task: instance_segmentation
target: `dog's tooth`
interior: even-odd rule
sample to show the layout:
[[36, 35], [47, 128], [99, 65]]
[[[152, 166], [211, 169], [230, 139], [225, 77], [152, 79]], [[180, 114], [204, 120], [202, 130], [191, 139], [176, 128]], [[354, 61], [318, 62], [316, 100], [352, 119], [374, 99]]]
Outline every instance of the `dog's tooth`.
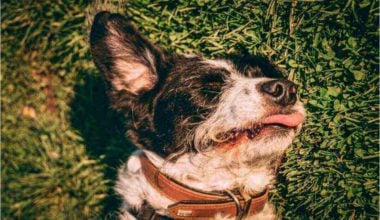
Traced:
[[236, 129], [232, 129], [232, 130], [226, 132], [222, 135], [222, 139], [225, 141], [232, 141], [236, 138], [237, 132], [237, 130]]
[[223, 134], [220, 135], [221, 138], [225, 141], [231, 142], [236, 141], [244, 132], [249, 139], [253, 139], [254, 138], [259, 134], [263, 127], [264, 126], [260, 123], [256, 124], [251, 124], [253, 125], [249, 128], [238, 130], [240, 129], [235, 128], [228, 131]]

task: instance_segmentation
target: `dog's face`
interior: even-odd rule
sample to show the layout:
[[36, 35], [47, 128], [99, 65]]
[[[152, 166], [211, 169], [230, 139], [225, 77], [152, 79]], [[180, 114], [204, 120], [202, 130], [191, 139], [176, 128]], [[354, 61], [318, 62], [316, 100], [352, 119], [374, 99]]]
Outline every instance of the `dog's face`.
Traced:
[[302, 105], [296, 97], [297, 86], [291, 82], [284, 79], [280, 70], [262, 57], [236, 56], [215, 60], [209, 60], [198, 56], [188, 57], [163, 52], [151, 44], [143, 37], [120, 15], [101, 12], [95, 18], [90, 37], [93, 56], [96, 65], [105, 75], [110, 87], [109, 93], [113, 107], [126, 114], [129, 127], [128, 136], [139, 147], [150, 150], [166, 158], [184, 153], [193, 152], [221, 155], [239, 152], [239, 156], [249, 161], [255, 158], [278, 156], [289, 146], [300, 129], [305, 113]]

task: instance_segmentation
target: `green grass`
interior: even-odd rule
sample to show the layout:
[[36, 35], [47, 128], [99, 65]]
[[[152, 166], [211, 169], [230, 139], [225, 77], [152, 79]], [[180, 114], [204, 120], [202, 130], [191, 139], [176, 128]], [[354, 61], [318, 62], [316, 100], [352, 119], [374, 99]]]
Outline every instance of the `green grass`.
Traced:
[[[265, 55], [289, 72], [288, 78], [300, 84], [301, 97], [308, 111], [307, 121], [303, 132], [289, 151], [280, 172], [279, 181], [271, 197], [281, 215], [286, 219], [378, 219], [379, 151], [378, 147], [379, 125], [379, 96], [378, 1], [363, 0], [333, 1], [244, 1], [240, 0], [230, 1], [166, 1], [133, 0], [118, 5], [117, 10], [131, 18], [138, 28], [151, 39], [168, 50], [183, 53], [197, 52], [211, 58], [245, 50], [253, 54]], [[92, 7], [85, 1], [57, 1], [10, 1], [2, 3], [2, 46], [1, 107], [2, 113], [1, 210], [3, 219], [94, 219], [113, 218], [119, 203], [112, 190], [117, 168], [134, 149], [124, 137], [123, 117], [109, 108], [102, 77], [94, 67], [89, 53], [87, 11]]]

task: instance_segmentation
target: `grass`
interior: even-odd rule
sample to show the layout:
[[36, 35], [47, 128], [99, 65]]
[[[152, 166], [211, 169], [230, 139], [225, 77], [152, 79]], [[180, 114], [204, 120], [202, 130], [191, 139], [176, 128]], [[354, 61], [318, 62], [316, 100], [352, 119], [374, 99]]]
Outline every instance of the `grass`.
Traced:
[[[300, 84], [301, 98], [306, 105], [308, 115], [305, 128], [293, 146], [288, 150], [276, 188], [272, 193], [271, 199], [284, 219], [377, 219], [379, 214], [379, 177], [379, 117], [378, 18], [379, 2], [375, 0], [321, 1], [279, 1], [269, 0], [245, 1], [241, 0], [203, 1], [132, 0], [116, 4], [117, 10], [132, 19], [138, 28], [151, 39], [168, 50], [180, 53], [199, 53], [209, 57], [217, 57], [245, 50], [253, 54], [265, 55], [289, 72], [288, 78]], [[44, 1], [10, 1], [2, 3], [2, 68], [1, 85], [2, 134], [1, 189], [2, 195], [1, 210], [3, 219], [96, 219], [113, 218], [119, 203], [112, 190], [117, 168], [135, 148], [124, 138], [123, 117], [109, 108], [102, 77], [94, 67], [89, 53], [87, 12], [93, 7], [86, 1], [78, 1], [74, 4], [66, 0]]]

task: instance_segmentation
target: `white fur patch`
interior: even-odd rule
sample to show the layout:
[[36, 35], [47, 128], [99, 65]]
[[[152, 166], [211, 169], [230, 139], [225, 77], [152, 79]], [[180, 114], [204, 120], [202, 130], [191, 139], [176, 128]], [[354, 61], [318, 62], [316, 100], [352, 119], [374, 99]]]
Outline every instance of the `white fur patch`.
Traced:
[[158, 212], [158, 213], [165, 214], [166, 207], [174, 202], [163, 196], [152, 187], [147, 181], [144, 176], [141, 169], [141, 165], [139, 157], [142, 151], [136, 151], [129, 159], [126, 166], [119, 169], [118, 178], [115, 190], [122, 197], [124, 202], [124, 210], [133, 209], [139, 209], [146, 199]]
[[[210, 152], [203, 154], [186, 154], [182, 156], [174, 163], [164, 163], [164, 160], [153, 153], [148, 151], [145, 151], [152, 162], [158, 167], [162, 167], [162, 171], [173, 178], [185, 184], [204, 191], [225, 190], [231, 190], [236, 188], [240, 188], [248, 193], [255, 191], [263, 191], [273, 179], [274, 177], [271, 170], [266, 167], [267, 163], [261, 167], [252, 167], [248, 164], [239, 163], [238, 159], [234, 153], [219, 154], [214, 152]], [[230, 165], [236, 163], [236, 168]]]
[[[264, 106], [261, 104], [264, 102], [262, 97], [255, 88], [258, 83], [269, 80], [265, 78], [258, 78], [254, 79], [244, 78], [233, 73], [231, 77], [233, 86], [225, 91], [220, 98], [220, 103], [214, 113], [201, 125], [195, 130], [195, 140], [196, 146], [206, 146], [209, 139], [217, 141], [215, 135], [229, 130], [233, 128], [245, 126], [242, 124], [252, 121], [256, 121], [262, 117], [265, 112]], [[243, 91], [246, 88], [250, 94], [248, 95], [244, 95]]]

